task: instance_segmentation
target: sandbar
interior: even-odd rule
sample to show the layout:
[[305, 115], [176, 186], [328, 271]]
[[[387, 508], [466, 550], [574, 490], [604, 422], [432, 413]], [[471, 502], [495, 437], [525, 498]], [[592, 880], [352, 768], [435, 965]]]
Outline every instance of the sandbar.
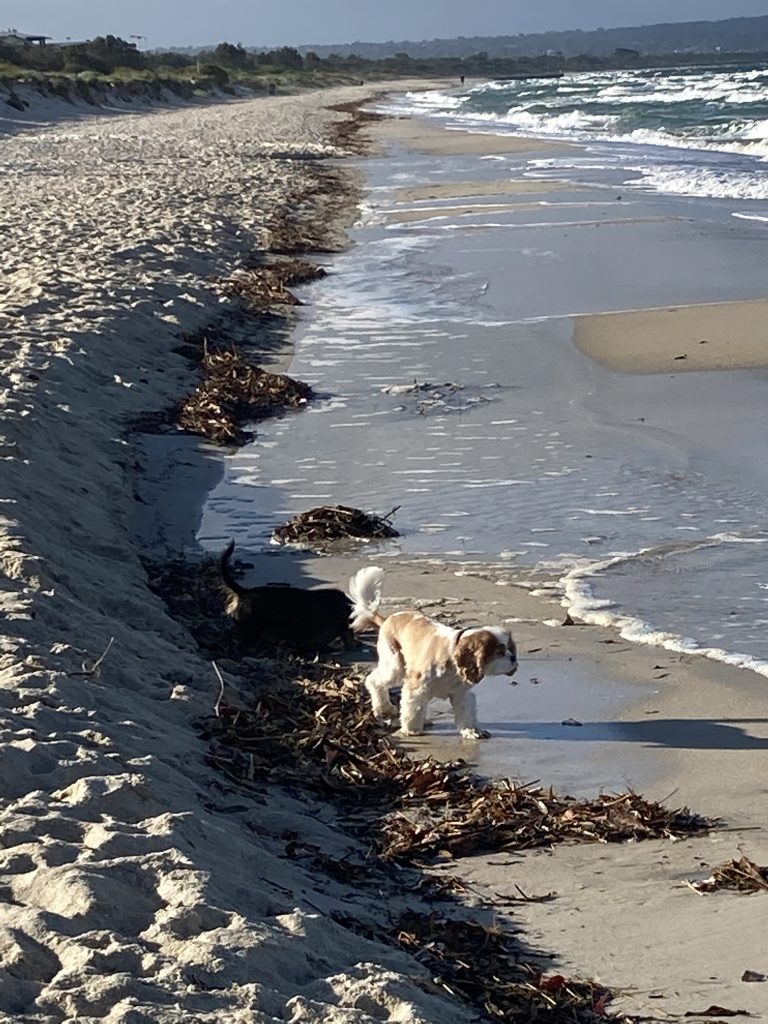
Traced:
[[768, 366], [768, 339], [765, 326], [768, 315], [768, 298], [733, 302], [720, 302], [580, 316], [575, 321], [574, 340], [581, 351], [608, 369], [632, 373], [652, 373], [747, 369]]

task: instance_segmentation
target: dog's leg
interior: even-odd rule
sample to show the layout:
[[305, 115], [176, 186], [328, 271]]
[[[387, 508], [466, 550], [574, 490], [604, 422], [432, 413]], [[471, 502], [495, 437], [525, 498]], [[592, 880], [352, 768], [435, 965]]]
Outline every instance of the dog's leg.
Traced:
[[390, 687], [399, 685], [402, 681], [404, 668], [399, 650], [393, 648], [381, 634], [377, 642], [378, 663], [375, 669], [370, 672], [365, 681], [365, 687], [371, 698], [374, 715], [381, 719], [395, 720], [397, 716], [397, 709], [391, 702], [389, 694]]
[[397, 709], [392, 703], [389, 695], [390, 681], [389, 676], [380, 672], [379, 665], [366, 676], [364, 685], [371, 699], [373, 713], [377, 719], [390, 720], [395, 720], [397, 716]]
[[360, 643], [351, 630], [345, 629], [340, 635], [342, 645], [345, 651], [349, 651], [357, 649], [360, 647]]
[[419, 677], [409, 676], [406, 680], [402, 691], [400, 709], [400, 735], [421, 735], [425, 729], [427, 707], [429, 702], [429, 688], [425, 680]]
[[488, 739], [491, 733], [478, 728], [477, 718], [476, 697], [473, 691], [463, 687], [460, 691], [454, 693], [449, 699], [452, 706], [457, 729], [462, 739]]

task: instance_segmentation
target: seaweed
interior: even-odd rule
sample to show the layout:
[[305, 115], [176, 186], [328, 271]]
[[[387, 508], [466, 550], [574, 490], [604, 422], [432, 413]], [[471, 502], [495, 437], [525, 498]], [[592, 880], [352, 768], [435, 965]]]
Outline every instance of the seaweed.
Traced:
[[734, 890], [744, 893], [768, 892], [768, 867], [758, 865], [744, 855], [738, 860], [734, 859], [715, 867], [710, 877], [703, 881], [688, 882], [691, 888], [702, 894], [727, 889]]
[[241, 422], [247, 420], [254, 421], [281, 414], [287, 409], [301, 408], [314, 396], [310, 386], [287, 375], [272, 373], [250, 362], [234, 351], [205, 352], [202, 362], [203, 380], [196, 390], [181, 403], [177, 418], [180, 427], [220, 444], [245, 443], [251, 436], [240, 427]]
[[717, 823], [683, 808], [670, 809], [630, 791], [581, 800], [555, 793], [552, 789], [500, 780], [485, 780], [473, 773], [463, 760], [444, 763], [432, 758], [414, 759], [399, 748], [372, 715], [359, 675], [334, 664], [291, 661], [283, 663], [284, 685], [271, 686], [250, 710], [222, 705], [219, 718], [208, 723], [212, 744], [208, 760], [235, 781], [247, 777], [300, 785], [343, 806], [350, 829], [374, 836], [371, 854], [383, 862], [417, 864], [482, 852], [524, 850], [570, 842], [620, 842], [656, 838], [679, 838], [705, 833]]
[[273, 531], [273, 542], [284, 544], [322, 545], [330, 541], [345, 539], [363, 540], [386, 539], [398, 537], [400, 533], [392, 526], [391, 519], [398, 510], [398, 505], [383, 517], [351, 507], [339, 505], [316, 507], [299, 514]]

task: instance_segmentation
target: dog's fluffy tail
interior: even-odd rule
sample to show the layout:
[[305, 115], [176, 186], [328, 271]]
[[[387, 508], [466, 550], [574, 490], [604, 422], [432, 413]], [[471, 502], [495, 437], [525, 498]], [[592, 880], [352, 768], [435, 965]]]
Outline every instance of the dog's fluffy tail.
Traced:
[[219, 561], [219, 572], [221, 580], [221, 586], [227, 597], [225, 610], [227, 615], [237, 617], [241, 597], [245, 594], [245, 590], [236, 580], [230, 570], [229, 564], [236, 542], [232, 540], [221, 555]]
[[350, 617], [350, 627], [353, 632], [358, 632], [373, 626], [378, 628], [385, 621], [385, 617], [378, 611], [381, 600], [381, 595], [384, 572], [380, 567], [370, 566], [360, 570], [349, 580], [348, 591], [353, 607]]

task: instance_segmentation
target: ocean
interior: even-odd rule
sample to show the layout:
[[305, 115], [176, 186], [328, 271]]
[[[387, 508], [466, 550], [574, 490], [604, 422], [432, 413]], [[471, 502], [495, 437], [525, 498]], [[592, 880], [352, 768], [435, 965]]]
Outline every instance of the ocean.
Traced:
[[[373, 562], [396, 556], [448, 559], [493, 576], [501, 586], [522, 586], [545, 595], [586, 621], [615, 626], [627, 640], [706, 656], [768, 673], [767, 369], [621, 374], [594, 364], [573, 345], [574, 318], [587, 314], [766, 297], [768, 286], [768, 68], [747, 66], [572, 75], [556, 80], [493, 82], [391, 98], [381, 109], [483, 133], [523, 135], [577, 144], [498, 154], [438, 156], [398, 147], [362, 161], [369, 192], [350, 249], [329, 261], [329, 277], [302, 290], [307, 300], [290, 372], [312, 384], [323, 397], [303, 413], [260, 425], [256, 441], [233, 456], [204, 513], [200, 540], [213, 549], [232, 536], [247, 550], [268, 550], [273, 527], [313, 505], [343, 503], [394, 515], [402, 538], [364, 550]], [[526, 183], [522, 194], [498, 194], [498, 180]]]
[[460, 91], [411, 94], [402, 109], [476, 130], [516, 133], [586, 143], [590, 152], [593, 144], [610, 143], [610, 147], [599, 146], [598, 167], [607, 159], [638, 175], [638, 185], [683, 195], [721, 197], [756, 200], [768, 198], [768, 179], [765, 162], [768, 158], [768, 65], [745, 64], [676, 69], [582, 73], [561, 78], [482, 83]]

